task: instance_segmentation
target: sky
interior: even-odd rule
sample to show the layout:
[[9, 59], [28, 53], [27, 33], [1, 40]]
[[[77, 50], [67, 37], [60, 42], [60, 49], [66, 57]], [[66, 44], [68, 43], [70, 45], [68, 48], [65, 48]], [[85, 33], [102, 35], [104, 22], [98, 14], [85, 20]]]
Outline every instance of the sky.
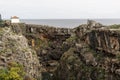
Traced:
[[92, 18], [90, 19], [99, 18], [120, 18], [120, 0], [0, 0], [0, 12], [2, 16], [4, 19], [8, 19], [12, 16], [17, 16], [21, 18], [22, 19], [85, 19]]

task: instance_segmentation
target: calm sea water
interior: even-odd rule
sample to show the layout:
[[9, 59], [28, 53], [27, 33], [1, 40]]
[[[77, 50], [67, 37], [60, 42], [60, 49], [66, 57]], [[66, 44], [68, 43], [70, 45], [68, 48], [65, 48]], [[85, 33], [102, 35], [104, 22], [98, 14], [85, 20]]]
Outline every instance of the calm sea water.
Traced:
[[[57, 27], [73, 28], [78, 26], [82, 24], [86, 24], [87, 23], [87, 19], [22, 19], [21, 22], [24, 22], [28, 24], [33, 24], [46, 25]], [[119, 24], [120, 24], [120, 19], [91, 19], [101, 23], [105, 25]]]

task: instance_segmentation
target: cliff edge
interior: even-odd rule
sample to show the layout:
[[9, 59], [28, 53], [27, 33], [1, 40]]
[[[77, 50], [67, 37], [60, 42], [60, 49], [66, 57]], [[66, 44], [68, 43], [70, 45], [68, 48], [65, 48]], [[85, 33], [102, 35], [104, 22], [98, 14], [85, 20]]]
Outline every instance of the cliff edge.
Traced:
[[[9, 28], [7, 27], [3, 27], [5, 28], [0, 28], [0, 70], [2, 70], [2, 72], [0, 74], [0, 80], [9, 80], [13, 79], [15, 80], [19, 80], [20, 77], [20, 80], [22, 80], [29, 77], [30, 78], [37, 78], [38, 76], [41, 77], [40, 72], [40, 66], [38, 58], [35, 51], [31, 49], [28, 45], [28, 42], [26, 38], [21, 34], [17, 34], [12, 31], [10, 27]], [[3, 71], [7, 71], [8, 73], [9, 74], [5, 73], [3, 78]], [[14, 72], [12, 75], [12, 71]], [[5, 76], [6, 74], [6, 78]]]

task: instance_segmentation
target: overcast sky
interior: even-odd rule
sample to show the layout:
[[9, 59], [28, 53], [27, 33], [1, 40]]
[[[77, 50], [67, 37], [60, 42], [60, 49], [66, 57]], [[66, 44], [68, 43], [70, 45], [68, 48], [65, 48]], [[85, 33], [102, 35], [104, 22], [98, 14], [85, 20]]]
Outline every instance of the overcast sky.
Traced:
[[26, 19], [66, 19], [76, 18], [78, 19], [85, 18], [89, 19], [87, 18], [120, 18], [120, 0], [0, 0], [0, 13], [2, 14], [3, 18], [9, 18], [14, 15], [19, 16], [22, 20], [23, 18]]

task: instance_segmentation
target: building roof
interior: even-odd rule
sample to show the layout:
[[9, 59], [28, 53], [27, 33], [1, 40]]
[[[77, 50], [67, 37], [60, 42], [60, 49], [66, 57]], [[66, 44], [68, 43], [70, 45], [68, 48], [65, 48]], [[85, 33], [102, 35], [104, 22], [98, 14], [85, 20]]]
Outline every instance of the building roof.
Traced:
[[16, 16], [12, 16], [11, 19], [18, 19], [20, 18]]

